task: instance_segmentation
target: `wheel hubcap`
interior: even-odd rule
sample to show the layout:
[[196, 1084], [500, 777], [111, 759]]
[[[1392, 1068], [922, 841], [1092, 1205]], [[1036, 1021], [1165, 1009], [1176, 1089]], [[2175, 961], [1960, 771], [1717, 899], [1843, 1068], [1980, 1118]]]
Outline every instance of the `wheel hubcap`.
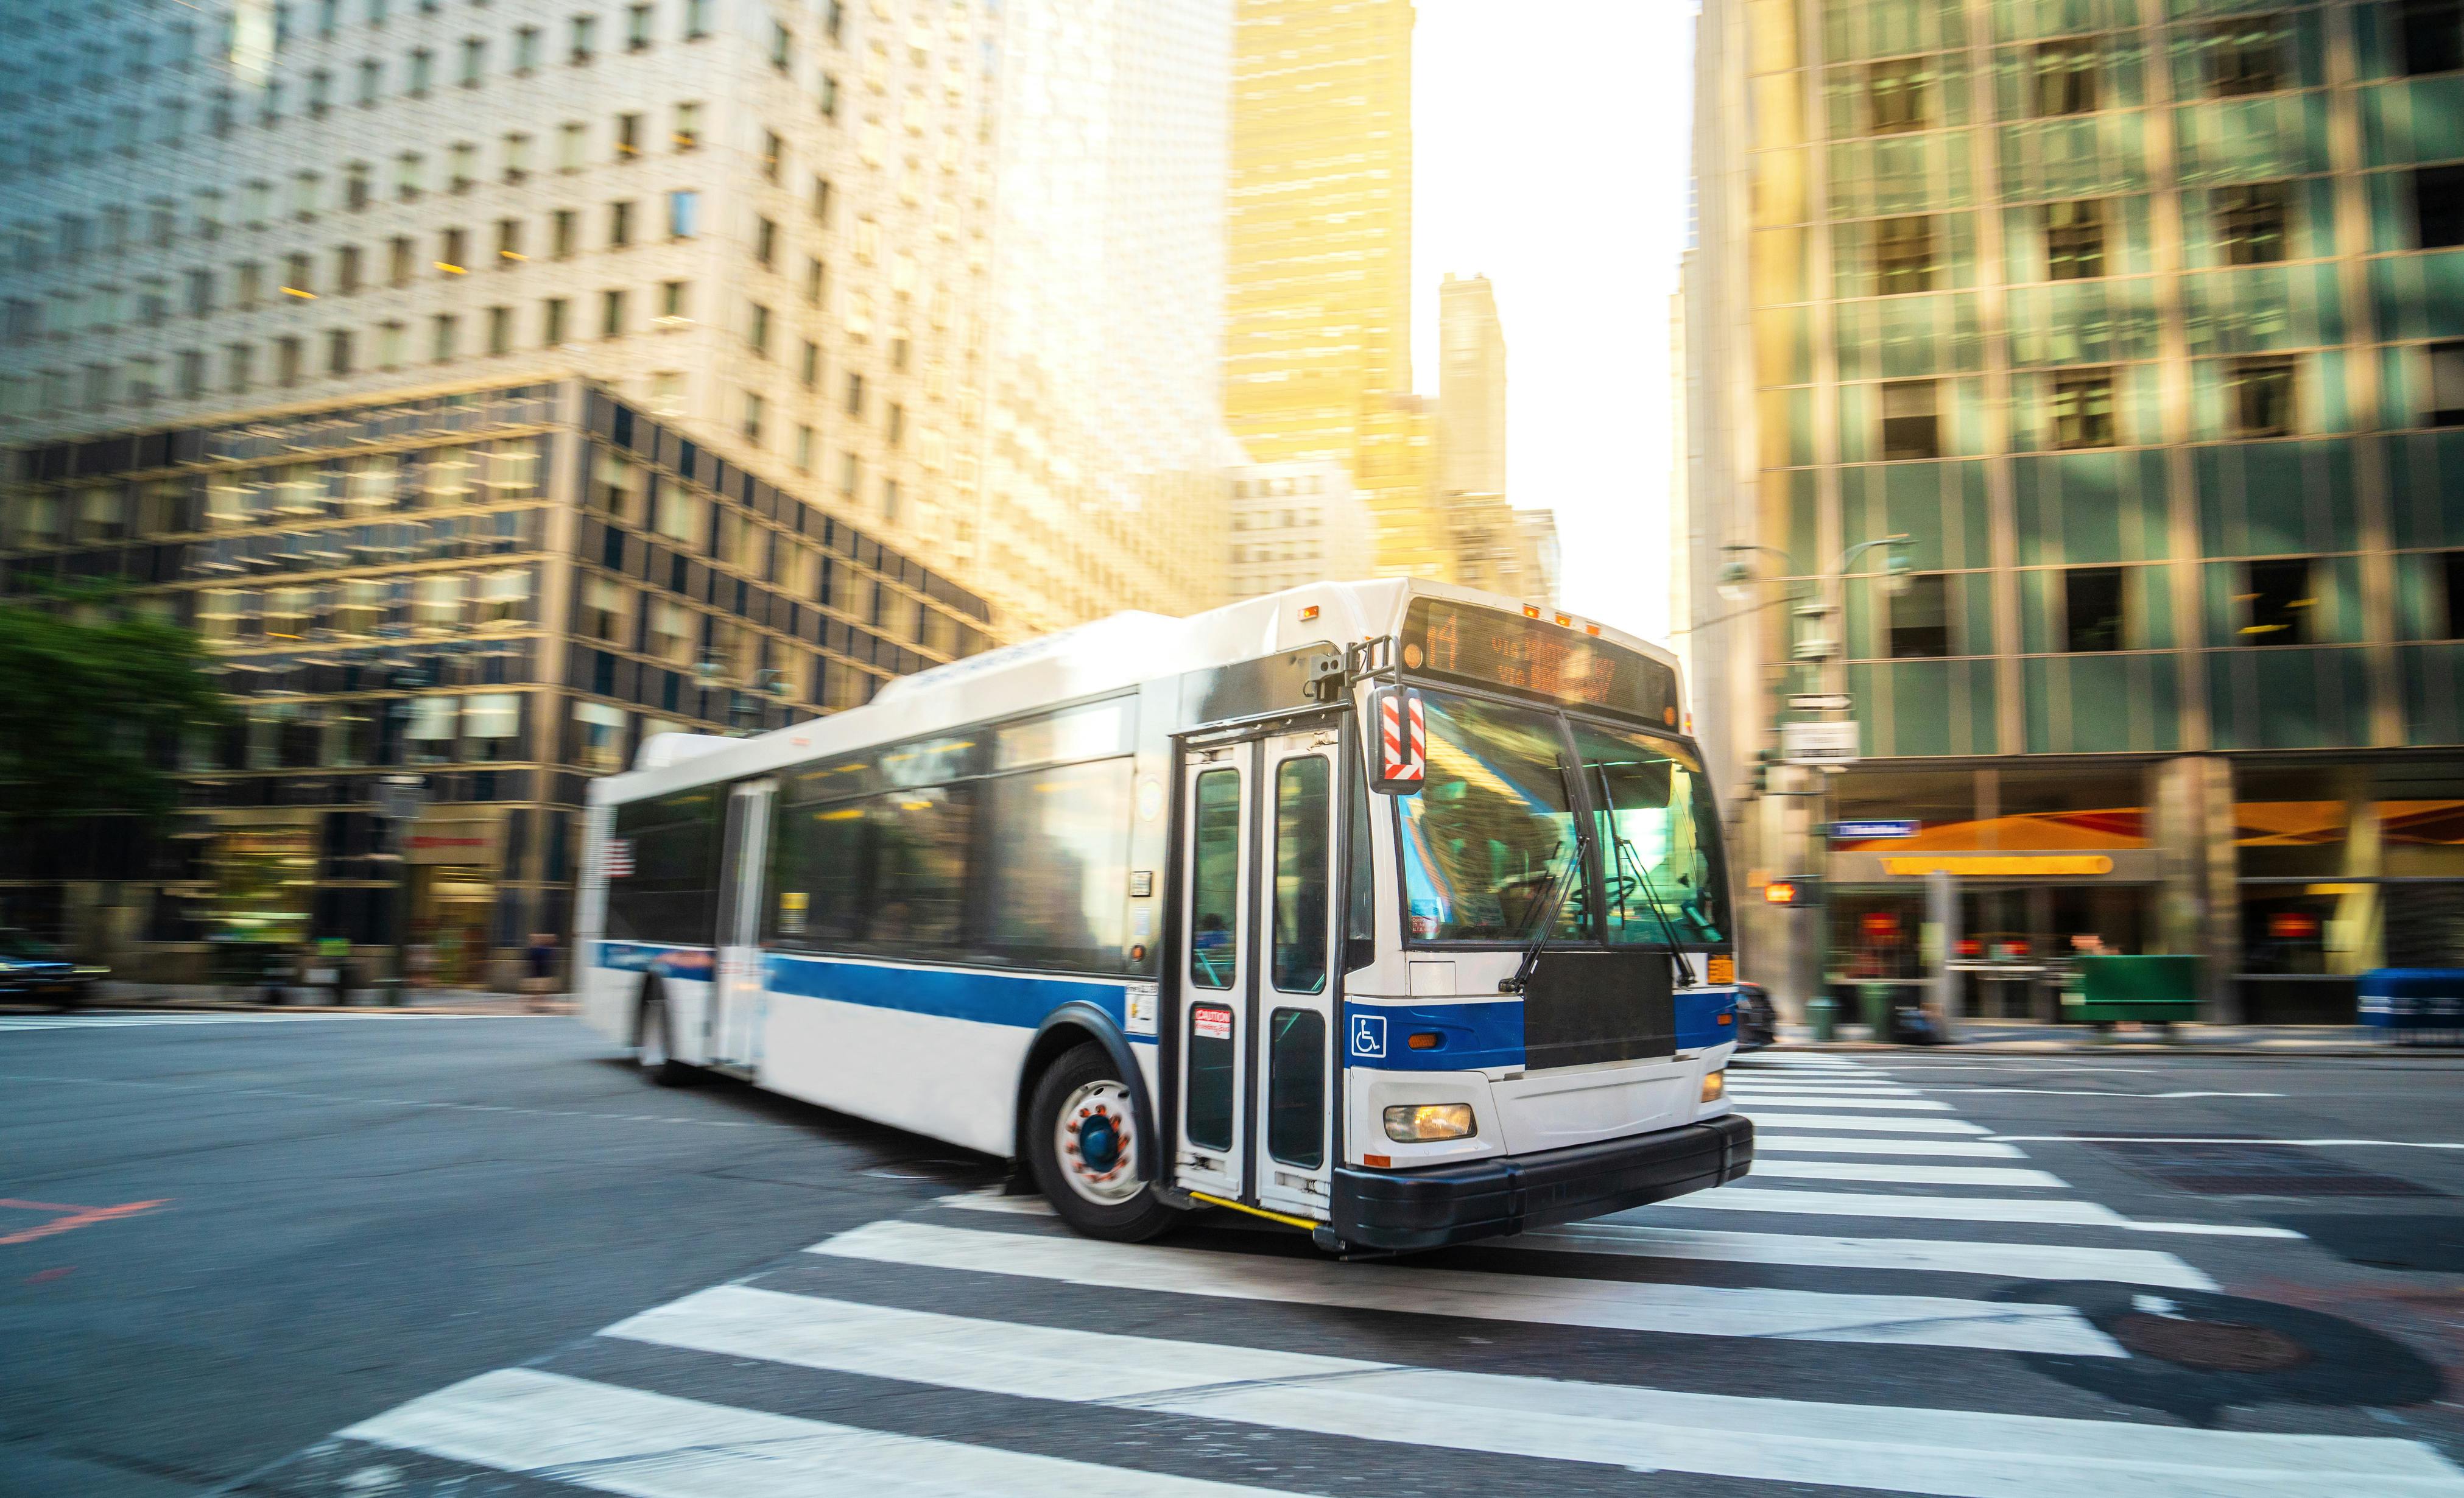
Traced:
[[1101, 1079], [1079, 1086], [1067, 1098], [1056, 1122], [1054, 1144], [1069, 1186], [1078, 1196], [1098, 1205], [1116, 1205], [1133, 1198], [1143, 1185], [1135, 1173], [1133, 1141], [1127, 1090], [1118, 1080]]

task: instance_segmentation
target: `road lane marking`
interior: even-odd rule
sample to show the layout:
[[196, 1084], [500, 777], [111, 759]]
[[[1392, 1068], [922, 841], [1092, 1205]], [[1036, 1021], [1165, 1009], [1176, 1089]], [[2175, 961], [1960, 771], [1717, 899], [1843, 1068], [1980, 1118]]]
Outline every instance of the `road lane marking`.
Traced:
[[99, 1207], [40, 1202], [11, 1199], [0, 1199], [0, 1208], [55, 1214], [54, 1220], [0, 1236], [0, 1246], [11, 1245], [38, 1240], [99, 1223], [138, 1215], [166, 1204], [169, 1199], [137, 1201]]
[[1016, 1494], [1027, 1498], [1254, 1498], [1276, 1490], [1108, 1466], [961, 1443], [899, 1435], [710, 1403], [527, 1369], [507, 1369], [466, 1380], [340, 1432], [343, 1438], [633, 1498], [810, 1498], [815, 1492], [837, 1491], [897, 1498], [948, 1498], [979, 1493]]
[[2326, 1138], [2298, 1139], [2254, 1136], [2158, 1136], [2137, 1135], [2007, 1135], [1991, 1136], [1998, 1140], [2020, 1142], [2109, 1142], [2138, 1144], [2261, 1144], [2314, 1148], [2363, 1147], [2464, 1150], [2464, 1142], [2445, 1141], [2407, 1141], [2360, 1138]]
[[1992, 1133], [1988, 1128], [1961, 1119], [1949, 1117], [1893, 1117], [1848, 1114], [1816, 1114], [1778, 1112], [1754, 1119], [1758, 1137], [1764, 1129], [1802, 1129], [1851, 1130], [1870, 1134], [1917, 1134], [1986, 1136]]
[[[2283, 1228], [2251, 1225], [2136, 1221], [2092, 1201], [1967, 1198], [1779, 1189], [1766, 1190], [1731, 1185], [1702, 1191], [1629, 1212], [1643, 1213], [1672, 1210], [1721, 1210], [1788, 1214], [2114, 1227], [2132, 1231], [2299, 1240], [2305, 1235]], [[1608, 1221], [1628, 1220], [1628, 1214], [1613, 1214]]]
[[978, 1192], [953, 1194], [936, 1199], [935, 1205], [971, 1210], [1041, 1217], [1053, 1217], [1055, 1213], [1049, 1201], [1041, 1196], [1015, 1196], [1005, 1194], [1002, 1187], [993, 1186]]
[[1873, 1295], [1635, 1283], [1269, 1257], [1219, 1251], [1029, 1236], [902, 1221], [878, 1221], [814, 1245], [807, 1252], [888, 1264], [1018, 1276], [1104, 1288], [1497, 1320], [1695, 1335], [1952, 1347], [2122, 1357], [2123, 1350], [2071, 1309], [1923, 1296]]
[[1986, 1158], [2023, 1158], [2025, 1154], [2008, 1142], [1957, 1139], [1853, 1137], [1824, 1134], [1797, 1134], [1778, 1132], [1776, 1119], [1768, 1127], [1758, 1122], [1753, 1140], [1757, 1157], [1775, 1153]]
[[1987, 1093], [2074, 1096], [2120, 1099], [2279, 1098], [2288, 1094], [2273, 1091], [2178, 1090], [2151, 1092], [2135, 1092], [2100, 1090], [2073, 1090], [1991, 1087], [1933, 1087], [1926, 1090], [1944, 1093]]
[[533, 1108], [511, 1105], [412, 1099], [281, 1090], [238, 1088], [92, 1077], [70, 1077], [37, 1074], [0, 1073], [0, 1081], [49, 1083], [66, 1086], [106, 1087], [342, 1104], [416, 1108], [522, 1115], [742, 1129], [775, 1129], [807, 1135], [808, 1131], [799, 1126], [756, 1119], [678, 1117], [664, 1115]]
[[1812, 1094], [1776, 1094], [1732, 1086], [1727, 1095], [1741, 1108], [1750, 1112], [1752, 1107], [1814, 1107], [1903, 1112], [1950, 1112], [1951, 1104], [1924, 1099], [1833, 1093]]
[[2464, 1475], [2425, 1443], [2393, 1438], [2297, 1436], [2049, 1417], [1741, 1397], [1428, 1368], [995, 1321], [731, 1287], [703, 1292], [610, 1327], [609, 1336], [798, 1367], [1031, 1399], [1132, 1408], [1353, 1439], [1766, 1481], [1981, 1498], [2133, 1498], [2223, 1492], [2288, 1498], [2360, 1489], [2416, 1498], [2464, 1498]]
[[1757, 1158], [1752, 1168], [1753, 1176], [1766, 1179], [1829, 1180], [1922, 1185], [1954, 1185], [2048, 1189], [2067, 1189], [2067, 1182], [2043, 1170], [2021, 1167], [1905, 1164], [1879, 1161], [1841, 1161]]
[[2210, 1276], [2170, 1253], [2149, 1250], [1938, 1240], [1717, 1231], [1651, 1226], [1629, 1223], [1594, 1222], [1549, 1228], [1494, 1241], [1498, 1246], [1649, 1258], [1799, 1267], [1972, 1274], [2010, 1279], [2088, 1280], [2212, 1291], [2220, 1288]]

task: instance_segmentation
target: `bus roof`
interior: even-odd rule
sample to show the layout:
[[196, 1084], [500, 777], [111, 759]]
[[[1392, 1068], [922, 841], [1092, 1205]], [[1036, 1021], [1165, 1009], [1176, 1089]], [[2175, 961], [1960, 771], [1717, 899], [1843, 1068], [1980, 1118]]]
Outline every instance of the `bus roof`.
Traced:
[[[1529, 612], [1521, 601], [1447, 584], [1400, 579], [1307, 584], [1179, 618], [1133, 610], [886, 682], [867, 705], [743, 739], [664, 734], [644, 746], [633, 770], [590, 782], [591, 803], [610, 804], [796, 765], [821, 755], [887, 743], [1133, 688], [1144, 683], [1328, 641], [1339, 647], [1395, 633], [1413, 597], [1441, 598], [1512, 614]], [[1674, 652], [1602, 624], [1596, 636], [1681, 671]], [[1554, 622], [1592, 633], [1595, 624], [1560, 611], [1545, 611]]]

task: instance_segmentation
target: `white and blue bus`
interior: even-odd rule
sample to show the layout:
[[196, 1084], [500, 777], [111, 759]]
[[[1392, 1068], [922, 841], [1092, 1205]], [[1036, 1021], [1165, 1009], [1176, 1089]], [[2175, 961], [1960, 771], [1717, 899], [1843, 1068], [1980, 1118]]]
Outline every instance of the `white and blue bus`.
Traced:
[[1128, 614], [889, 683], [869, 705], [748, 739], [665, 736], [645, 744], [635, 770], [593, 782], [577, 949], [582, 1013], [664, 1082], [720, 1071], [797, 1098], [1022, 1163], [1065, 1221], [1099, 1238], [1145, 1239], [1197, 1206], [1230, 1207], [1308, 1229], [1332, 1249], [1417, 1249], [1601, 1214], [1734, 1180], [1750, 1166], [1752, 1131], [1722, 1096], [1734, 1034], [1733, 930], [1716, 804], [1682, 721], [1679, 673], [1670, 654], [1606, 627], [1460, 588], [1394, 581], [1305, 586], [1184, 619]]

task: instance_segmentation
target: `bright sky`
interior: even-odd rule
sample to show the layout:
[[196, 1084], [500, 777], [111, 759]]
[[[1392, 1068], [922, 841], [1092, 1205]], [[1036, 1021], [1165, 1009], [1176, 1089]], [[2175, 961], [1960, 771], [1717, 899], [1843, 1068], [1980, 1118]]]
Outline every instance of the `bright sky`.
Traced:
[[1508, 500], [1555, 510], [1565, 558], [1562, 603], [1572, 610], [1656, 638], [1666, 638], [1669, 306], [1684, 233], [1690, 105], [1692, 0], [1419, 0], [1414, 78], [1416, 386], [1426, 396], [1438, 393], [1437, 289], [1444, 273], [1486, 275], [1493, 283], [1508, 350]]

